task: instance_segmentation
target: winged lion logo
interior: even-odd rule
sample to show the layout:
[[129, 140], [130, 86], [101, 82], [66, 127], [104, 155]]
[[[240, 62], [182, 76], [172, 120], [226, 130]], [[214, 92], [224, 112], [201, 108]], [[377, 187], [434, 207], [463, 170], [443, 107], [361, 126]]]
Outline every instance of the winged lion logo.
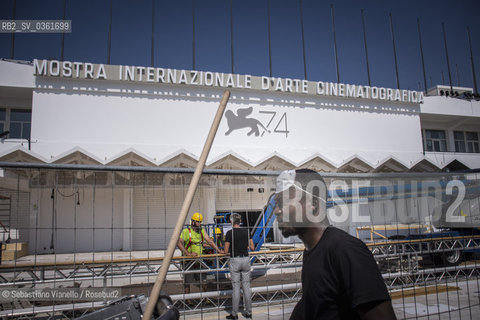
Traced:
[[250, 131], [246, 134], [249, 136], [253, 134], [257, 136], [261, 135], [259, 129], [261, 128], [270, 133], [270, 132], [260, 121], [256, 119], [251, 117], [247, 118], [247, 116], [251, 114], [253, 110], [253, 107], [244, 108], [238, 109], [236, 114], [231, 110], [226, 110], [225, 115], [229, 129], [225, 133], [225, 135], [228, 135], [232, 132], [244, 128], [250, 128]]

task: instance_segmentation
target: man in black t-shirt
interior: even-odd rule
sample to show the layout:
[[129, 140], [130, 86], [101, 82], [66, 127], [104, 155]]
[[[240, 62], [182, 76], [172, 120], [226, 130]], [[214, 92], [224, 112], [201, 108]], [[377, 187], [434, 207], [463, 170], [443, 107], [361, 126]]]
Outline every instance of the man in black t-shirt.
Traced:
[[240, 295], [240, 280], [243, 288], [244, 308], [244, 316], [247, 318], [251, 318], [252, 308], [250, 282], [250, 259], [248, 254], [248, 250], [254, 250], [254, 245], [252, 239], [250, 239], [248, 229], [240, 227], [241, 217], [239, 214], [235, 213], [230, 216], [230, 218], [232, 225], [232, 229], [228, 231], [226, 235], [224, 251], [226, 253], [230, 252], [230, 257], [229, 266], [231, 274], [232, 286], [232, 313], [225, 318], [230, 319], [238, 319], [238, 315]]
[[327, 189], [322, 177], [314, 171], [306, 169], [283, 171], [277, 179], [275, 200], [276, 204], [275, 213], [277, 217], [279, 228], [285, 237], [298, 235], [305, 245], [302, 274], [302, 297], [293, 310], [290, 319], [380, 319], [385, 320], [396, 319], [391, 303], [390, 297], [376, 263], [370, 251], [362, 241], [341, 230], [329, 225], [326, 215], [326, 199]]

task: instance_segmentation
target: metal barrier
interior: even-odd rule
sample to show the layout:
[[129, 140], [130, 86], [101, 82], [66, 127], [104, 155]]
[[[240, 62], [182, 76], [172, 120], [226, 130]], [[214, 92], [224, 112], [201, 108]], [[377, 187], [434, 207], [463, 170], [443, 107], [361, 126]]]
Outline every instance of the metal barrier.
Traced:
[[[0, 180], [0, 196], [10, 198], [10, 227], [16, 234], [14, 251], [8, 261], [3, 258], [0, 268], [0, 291], [15, 288], [39, 289], [50, 288], [119, 288], [123, 296], [134, 294], [147, 294], [163, 261], [164, 250], [170, 237], [175, 217], [194, 169], [7, 163], [0, 163], [4, 173]], [[479, 221], [480, 176], [474, 172], [461, 173], [349, 174], [323, 174], [328, 188], [328, 215], [334, 225], [363, 240], [373, 253], [391, 295], [398, 318], [417, 318], [457, 314], [465, 319], [479, 311], [478, 297], [480, 270], [477, 261], [480, 244]], [[254, 309], [258, 310], [257, 318], [270, 318], [269, 309], [278, 307], [286, 319], [294, 304], [301, 296], [302, 243], [283, 239], [273, 221], [273, 242], [268, 242], [258, 251], [252, 253], [252, 286]], [[202, 212], [207, 220], [222, 212], [240, 212], [253, 235], [259, 217], [274, 189], [277, 171], [253, 171], [206, 169], [189, 213]], [[200, 270], [185, 268], [182, 261], [189, 260], [177, 253], [169, 267], [165, 287], [184, 318], [195, 318], [204, 313], [217, 313], [219, 318], [223, 318], [230, 305], [231, 291], [227, 256], [219, 254], [205, 255], [199, 259]], [[0, 302], [0, 316], [19, 318], [54, 316], [74, 318], [105, 305], [106, 300], [92, 301], [53, 299], [49, 301], [21, 300]], [[207, 292], [199, 284], [189, 293], [185, 292], [183, 277], [190, 273], [203, 273], [207, 279]], [[339, 219], [346, 211], [349, 215], [343, 222]]]

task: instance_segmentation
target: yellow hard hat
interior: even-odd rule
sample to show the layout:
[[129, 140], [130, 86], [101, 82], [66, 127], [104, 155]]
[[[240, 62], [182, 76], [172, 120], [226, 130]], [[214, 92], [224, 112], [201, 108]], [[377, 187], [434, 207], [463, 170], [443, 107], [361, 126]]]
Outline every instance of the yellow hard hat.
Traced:
[[217, 227], [216, 229], [215, 227], [215, 234], [218, 234], [216, 235], [221, 234], [222, 234], [222, 230], [221, 229]]
[[195, 221], [202, 222], [203, 222], [203, 217], [201, 213], [197, 212], [195, 213], [194, 213], [191, 219]]

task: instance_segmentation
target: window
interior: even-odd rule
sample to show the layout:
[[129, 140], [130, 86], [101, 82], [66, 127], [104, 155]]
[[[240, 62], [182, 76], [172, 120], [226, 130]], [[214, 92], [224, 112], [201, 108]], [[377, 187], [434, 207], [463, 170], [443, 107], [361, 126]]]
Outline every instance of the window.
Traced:
[[4, 108], [0, 108], [0, 133], [3, 133], [5, 131], [6, 125], [6, 109]]
[[31, 110], [23, 109], [18, 109], [0, 108], [0, 133], [7, 131], [10, 133], [4, 138], [11, 139], [30, 139], [31, 127]]
[[9, 138], [16, 139], [30, 139], [31, 119], [31, 110], [26, 110], [12, 109], [10, 113], [10, 122], [9, 127], [10, 133]]
[[446, 137], [445, 131], [439, 130], [425, 130], [425, 151], [447, 152]]
[[466, 152], [464, 132], [458, 131], [454, 131], [455, 149], [456, 152]]
[[466, 140], [467, 152], [474, 153], [479, 153], [480, 151], [479, 147], [478, 134], [477, 132], [465, 132], [466, 138]]
[[455, 147], [455, 151], [457, 152], [480, 153], [478, 134], [477, 132], [472, 132], [454, 131]]

